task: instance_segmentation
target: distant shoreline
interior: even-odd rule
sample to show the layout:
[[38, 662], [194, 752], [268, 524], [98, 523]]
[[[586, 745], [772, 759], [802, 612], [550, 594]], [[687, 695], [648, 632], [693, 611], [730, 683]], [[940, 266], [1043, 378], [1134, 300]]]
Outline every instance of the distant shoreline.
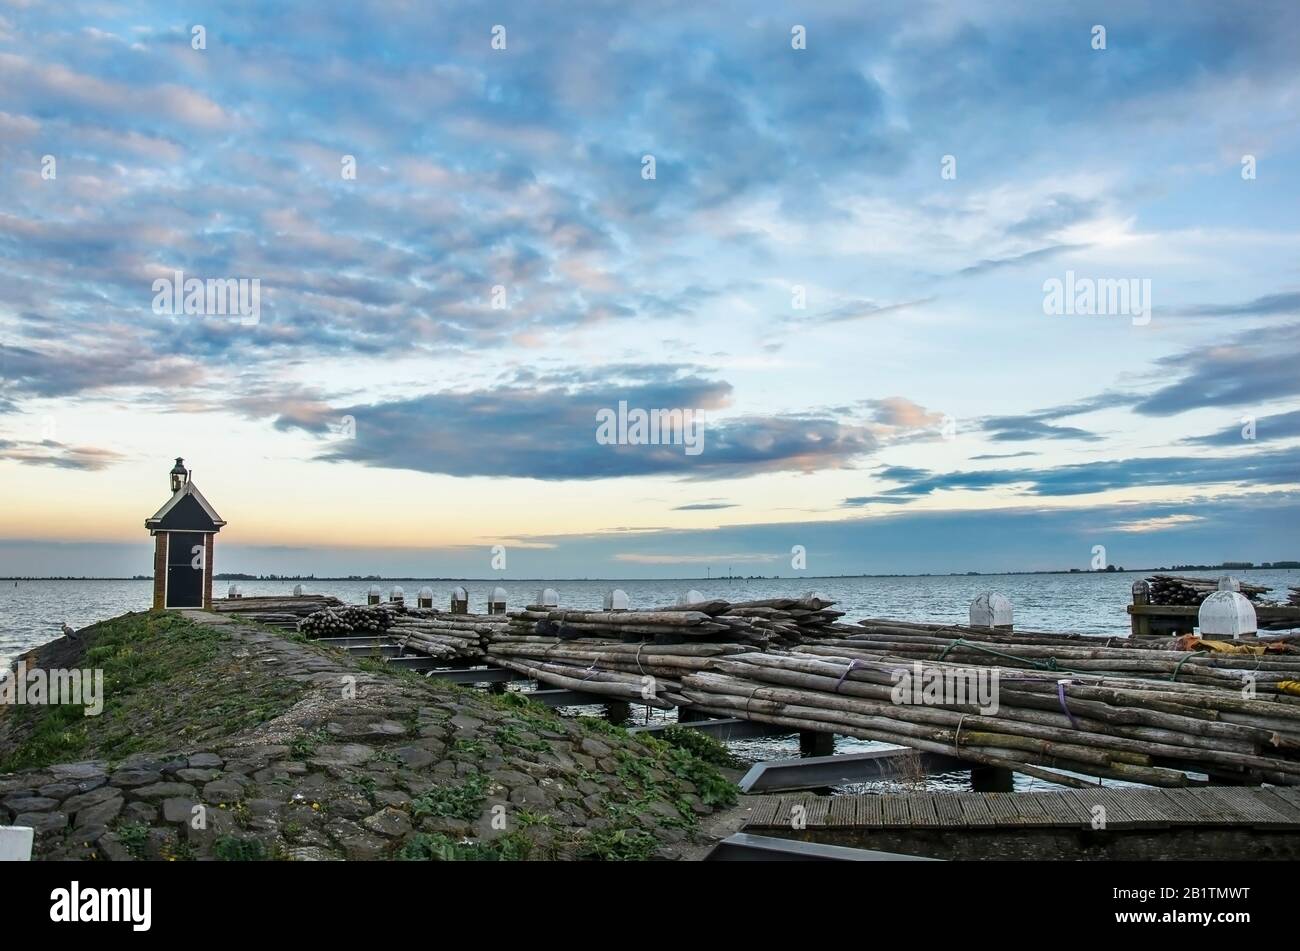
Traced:
[[[1300, 562], [1288, 562], [1261, 565], [1187, 565], [1130, 569], [1099, 570], [1063, 569], [1029, 571], [917, 573], [765, 576], [729, 576], [658, 578], [614, 577], [447, 577], [371, 575], [365, 576], [257, 576], [231, 573], [214, 575], [213, 581], [252, 582], [375, 582], [379, 581], [420, 582], [520, 583], [527, 582], [671, 582], [778, 581], [954, 577], [985, 577], [1051, 575], [1100, 575], [1170, 573], [1190, 571], [1279, 571], [1300, 569]], [[152, 576], [113, 577], [109, 576], [0, 576], [0, 582], [19, 581], [153, 581]]]

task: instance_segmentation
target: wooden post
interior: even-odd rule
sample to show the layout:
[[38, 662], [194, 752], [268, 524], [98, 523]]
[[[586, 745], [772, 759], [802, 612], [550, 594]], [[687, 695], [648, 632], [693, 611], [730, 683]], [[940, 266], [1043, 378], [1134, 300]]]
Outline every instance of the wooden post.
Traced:
[[800, 754], [802, 758], [829, 756], [834, 756], [834, 734], [828, 732], [808, 730], [799, 730]]
[[631, 716], [631, 706], [629, 702], [625, 701], [611, 701], [604, 705], [606, 717], [609, 722], [616, 725], [621, 725], [627, 722]]
[[973, 766], [971, 770], [971, 782], [972, 790], [978, 792], [1014, 792], [1014, 776], [1011, 770], [1003, 767], [987, 766]]
[[[1140, 580], [1133, 583], [1132, 588], [1132, 603], [1134, 607], [1150, 605], [1151, 585], [1145, 580]], [[1151, 632], [1151, 620], [1149, 615], [1133, 612], [1131, 616], [1131, 636], [1149, 636]]]
[[167, 533], [160, 532], [155, 535], [155, 549], [153, 595], [153, 610], [162, 610], [165, 606], [165, 593], [167, 562]]
[[213, 558], [214, 554], [214, 533], [204, 533], [204, 566], [202, 604], [203, 610], [212, 611], [212, 592], [214, 572]]

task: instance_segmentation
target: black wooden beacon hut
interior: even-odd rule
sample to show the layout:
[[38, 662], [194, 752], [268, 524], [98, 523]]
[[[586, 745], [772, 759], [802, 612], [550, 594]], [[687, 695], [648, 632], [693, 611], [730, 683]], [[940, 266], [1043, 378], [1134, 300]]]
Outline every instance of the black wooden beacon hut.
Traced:
[[144, 524], [155, 538], [153, 607], [157, 609], [188, 608], [210, 609], [212, 600], [213, 543], [215, 535], [225, 524], [192, 482], [190, 473], [179, 456], [170, 474], [171, 499]]

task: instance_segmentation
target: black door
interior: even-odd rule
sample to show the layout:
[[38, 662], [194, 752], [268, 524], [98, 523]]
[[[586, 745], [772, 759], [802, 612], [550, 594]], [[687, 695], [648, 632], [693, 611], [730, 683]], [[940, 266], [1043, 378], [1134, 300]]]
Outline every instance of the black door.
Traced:
[[203, 533], [173, 532], [169, 535], [167, 574], [166, 608], [201, 608], [203, 604], [204, 552], [204, 537]]

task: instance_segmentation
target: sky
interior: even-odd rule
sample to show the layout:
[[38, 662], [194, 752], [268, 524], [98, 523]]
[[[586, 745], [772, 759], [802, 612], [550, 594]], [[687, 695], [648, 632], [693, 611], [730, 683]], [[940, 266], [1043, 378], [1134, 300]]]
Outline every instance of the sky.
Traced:
[[[612, 3], [0, 3], [0, 574], [148, 574], [152, 547], [142, 522], [168, 499], [167, 474], [178, 455], [227, 524], [216, 543], [217, 572], [613, 578], [1033, 570], [1300, 559], [1300, 5], [1142, 2]], [[621, 408], [691, 420], [651, 441], [598, 423]], [[245, 309], [223, 314], [211, 285], [242, 281]], [[160, 282], [201, 282], [189, 303]]]

